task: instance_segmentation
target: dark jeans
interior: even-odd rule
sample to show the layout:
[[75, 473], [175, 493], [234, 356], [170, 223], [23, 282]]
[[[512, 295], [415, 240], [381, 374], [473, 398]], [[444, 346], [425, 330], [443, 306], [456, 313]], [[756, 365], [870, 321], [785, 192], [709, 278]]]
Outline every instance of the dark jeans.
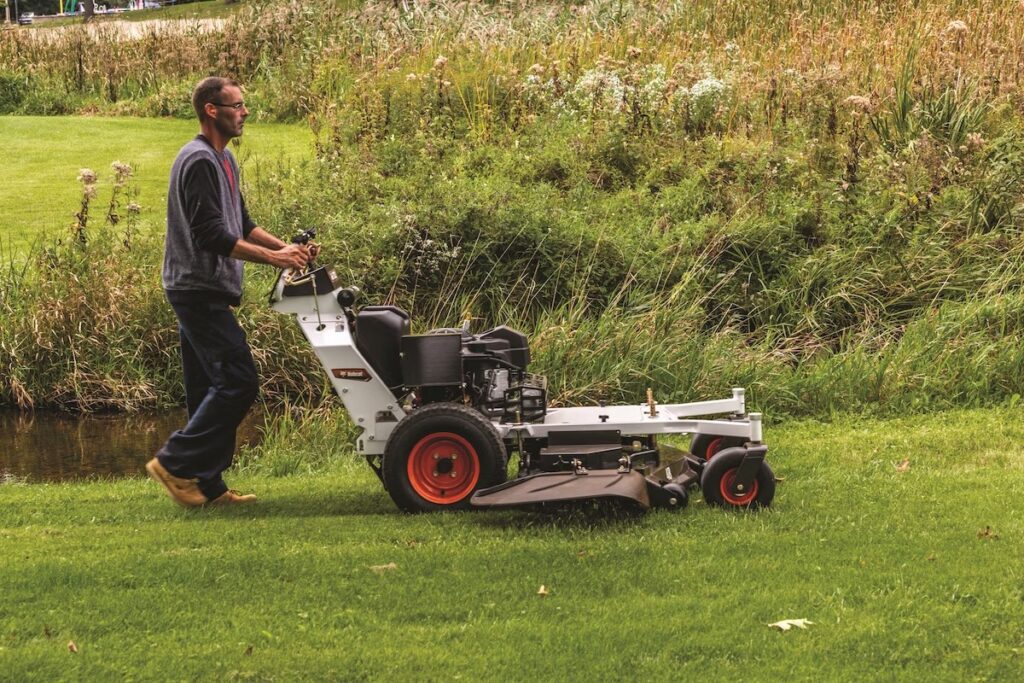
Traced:
[[184, 428], [173, 433], [157, 453], [158, 460], [173, 475], [184, 478], [198, 478], [200, 490], [210, 501], [228, 490], [220, 474], [231, 465], [236, 443], [236, 430], [258, 395], [258, 377], [245, 334], [226, 303], [171, 303], [179, 323], [184, 382], [189, 420]]

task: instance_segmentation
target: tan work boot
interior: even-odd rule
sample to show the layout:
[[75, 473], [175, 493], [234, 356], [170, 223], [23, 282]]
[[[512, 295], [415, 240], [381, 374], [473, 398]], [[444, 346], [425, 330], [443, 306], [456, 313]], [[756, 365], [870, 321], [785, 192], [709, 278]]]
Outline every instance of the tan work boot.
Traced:
[[218, 506], [240, 504], [255, 502], [258, 497], [254, 494], [241, 494], [234, 490], [229, 490], [220, 496], [208, 502], [208, 505], [214, 506]]
[[150, 477], [162, 485], [170, 496], [172, 500], [183, 507], [190, 508], [199, 507], [207, 502], [206, 498], [199, 489], [196, 479], [184, 479], [170, 474], [155, 457], [147, 463], [145, 467]]

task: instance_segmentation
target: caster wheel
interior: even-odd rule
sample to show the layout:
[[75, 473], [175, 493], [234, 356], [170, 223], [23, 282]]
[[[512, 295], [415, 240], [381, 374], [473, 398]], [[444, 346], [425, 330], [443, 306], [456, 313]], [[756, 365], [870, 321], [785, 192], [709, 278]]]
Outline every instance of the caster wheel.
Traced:
[[775, 488], [774, 474], [766, 461], [762, 461], [749, 490], [741, 493], [734, 493], [731, 489], [737, 471], [745, 455], [745, 451], [740, 448], [730, 448], [716, 453], [704, 468], [701, 478], [701, 488], [705, 500], [709, 505], [729, 507], [740, 509], [755, 509], [769, 506], [774, 498]]

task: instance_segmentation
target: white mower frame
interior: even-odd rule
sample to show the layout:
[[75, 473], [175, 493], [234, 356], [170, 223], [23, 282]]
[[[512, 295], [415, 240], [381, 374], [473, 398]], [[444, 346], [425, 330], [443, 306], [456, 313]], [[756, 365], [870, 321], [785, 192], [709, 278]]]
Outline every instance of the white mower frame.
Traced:
[[[363, 455], [382, 455], [389, 437], [396, 425], [409, 413], [358, 350], [345, 312], [337, 297], [344, 287], [337, 287], [332, 291], [304, 296], [283, 296], [284, 286], [302, 279], [285, 270], [279, 277], [270, 297], [271, 308], [279, 312], [294, 315], [352, 420], [362, 430], [356, 441], [356, 451]], [[618, 430], [622, 435], [698, 434], [725, 437], [737, 437], [754, 446], [762, 442], [761, 414], [745, 412], [745, 389], [733, 388], [731, 398], [680, 404], [656, 404], [652, 398], [641, 404], [549, 408], [542, 422], [504, 423], [492, 418], [492, 422], [503, 439], [544, 438], [553, 432]], [[725, 419], [706, 419], [714, 415], [727, 415]], [[332, 271], [330, 280], [337, 281]]]

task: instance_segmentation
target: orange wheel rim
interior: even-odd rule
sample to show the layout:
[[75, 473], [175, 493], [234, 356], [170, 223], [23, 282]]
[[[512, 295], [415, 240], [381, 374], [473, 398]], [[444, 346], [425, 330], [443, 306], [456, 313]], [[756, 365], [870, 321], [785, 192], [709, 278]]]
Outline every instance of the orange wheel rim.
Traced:
[[448, 432], [436, 432], [423, 437], [411, 449], [407, 464], [407, 472], [410, 483], [415, 492], [424, 499], [434, 504], [449, 505], [458, 503], [473, 491], [479, 481], [480, 471], [479, 457], [474, 447], [463, 436]]
[[706, 461], [711, 459], [713, 455], [719, 451], [721, 447], [723, 441], [723, 437], [718, 437], [709, 443], [704, 456]]
[[747, 506], [756, 498], [758, 490], [758, 483], [755, 477], [749, 491], [741, 495], [734, 494], [731, 490], [738, 468], [734, 468], [725, 472], [720, 482], [720, 492], [724, 500], [728, 503], [735, 506]]

